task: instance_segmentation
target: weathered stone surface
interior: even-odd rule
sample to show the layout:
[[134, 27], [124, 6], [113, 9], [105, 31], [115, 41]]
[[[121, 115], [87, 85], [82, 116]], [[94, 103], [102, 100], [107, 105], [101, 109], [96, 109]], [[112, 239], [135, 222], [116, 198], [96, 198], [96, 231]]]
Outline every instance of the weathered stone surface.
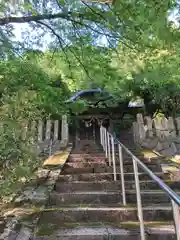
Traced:
[[175, 161], [179, 162], [180, 160], [180, 154], [179, 156], [178, 154], [174, 156]]
[[32, 198], [32, 197], [34, 193], [35, 186], [30, 186], [23, 190], [23, 193], [20, 193], [22, 194], [15, 199], [15, 203], [18, 203], [25, 202]]
[[50, 170], [39, 168], [41, 169], [38, 169], [36, 173], [35, 173], [38, 178], [44, 178], [48, 177], [49, 171]]
[[29, 199], [30, 201], [38, 203], [39, 202], [44, 202], [44, 204], [47, 199], [49, 195], [47, 194], [49, 193], [47, 187], [45, 186], [40, 186], [35, 190], [34, 190], [32, 195], [28, 197], [30, 198]]
[[[36, 172], [34, 177], [32, 177], [32, 180], [37, 180], [35, 179], [43, 178], [47, 180], [41, 185], [41, 183], [39, 186], [36, 184], [32, 186], [26, 186], [21, 195], [16, 197], [14, 202], [19, 204], [20, 203], [29, 202], [34, 204], [35, 205], [40, 203], [41, 205], [41, 209], [43, 209], [49, 197], [50, 192], [53, 190], [55, 183], [56, 182], [61, 171], [61, 169], [51, 171], [47, 169], [38, 169], [38, 171]], [[29, 231], [29, 229], [22, 227], [20, 231], [21, 232], [16, 233], [12, 239], [11, 236], [12, 232], [13, 234], [13, 229], [19, 222], [21, 218], [21, 216], [17, 216], [19, 217], [18, 219], [15, 215], [12, 220], [10, 225], [6, 224], [6, 227], [3, 232], [0, 236], [0, 240], [24, 240], [28, 239], [29, 240], [29, 236], [31, 235], [31, 231]], [[65, 153], [63, 159], [63, 164], [65, 163], [68, 157], [72, 147], [72, 144], [65, 149]], [[17, 209], [12, 209], [11, 213], [8, 213], [14, 216], [15, 214], [15, 210], [17, 213]], [[23, 209], [21, 212], [26, 214]], [[17, 235], [19, 237], [16, 239]], [[36, 220], [38, 221], [38, 217]], [[32, 211], [32, 209], [29, 210]]]
[[34, 153], [38, 156], [42, 151], [41, 147], [37, 144], [33, 144], [31, 147], [33, 152]]
[[59, 136], [58, 137], [59, 133], [59, 120], [55, 120], [57, 121], [54, 121], [54, 133], [53, 140], [56, 141], [57, 141]]
[[25, 120], [22, 125], [22, 129], [23, 127], [22, 132], [22, 139], [25, 140], [26, 140], [28, 131], [28, 122], [29, 121]]
[[161, 121], [160, 119], [156, 119], [156, 117], [153, 121], [155, 128], [156, 136], [161, 138], [161, 132], [162, 128]]
[[60, 140], [56, 140], [53, 144], [52, 148], [52, 152], [55, 154], [58, 150], [59, 152], [61, 148], [60, 145], [61, 147]]
[[53, 180], [51, 179], [56, 180], [57, 179], [61, 171], [59, 168], [58, 170], [56, 170], [50, 171], [50, 172], [48, 180]]
[[61, 140], [60, 144], [60, 148], [63, 148], [67, 146], [68, 142], [67, 140]]
[[133, 122], [133, 132], [134, 142], [137, 143], [139, 142], [139, 137], [138, 124], [135, 122]]
[[47, 120], [46, 125], [46, 129], [45, 138], [46, 140], [50, 140], [51, 136], [51, 120]]
[[138, 126], [139, 136], [140, 142], [144, 140], [146, 137], [146, 130], [144, 124], [144, 122], [142, 114], [137, 114], [137, 122]]
[[173, 144], [172, 143], [171, 147], [164, 149], [160, 151], [159, 151], [161, 155], [165, 157], [169, 157], [174, 156], [177, 152], [177, 150]]
[[159, 140], [155, 148], [156, 151], [163, 151], [161, 150], [165, 149], [169, 148], [169, 143], [167, 142], [161, 142]]
[[177, 171], [170, 174], [170, 179], [174, 181], [180, 181], [180, 171]]
[[62, 121], [61, 124], [62, 122], [61, 133], [61, 140], [64, 142], [68, 142], [69, 140], [69, 134], [68, 130], [69, 132], [68, 125], [67, 115], [63, 115], [62, 117]]
[[55, 193], [51, 194], [49, 202], [50, 205], [68, 206], [68, 204], [76, 204], [77, 208], [78, 207], [82, 204], [90, 205], [105, 204], [120, 204], [122, 200], [121, 194], [118, 192], [117, 191], [115, 192], [112, 191], [108, 193], [105, 191], [100, 190], [102, 191], [98, 192], [92, 191], [79, 192], [75, 193], [71, 192], [67, 193], [58, 193], [60, 194]]
[[180, 144], [180, 137], [176, 137], [178, 138], [174, 138], [173, 141], [175, 143]]
[[26, 227], [27, 228], [23, 227], [22, 227], [20, 231], [18, 236], [17, 236], [16, 240], [30, 240], [30, 238], [32, 235], [32, 230]]
[[177, 151], [177, 153], [180, 153], [180, 144], [175, 144]]
[[153, 130], [152, 125], [153, 127], [153, 122], [151, 118], [147, 116], [146, 118], [145, 116], [145, 120], [147, 125], [147, 137], [151, 137], [149, 138], [153, 137]]
[[[42, 212], [42, 221], [46, 221], [47, 218], [52, 223], [53, 223], [58, 221], [59, 223], [64, 222], [78, 222], [76, 221], [83, 222], [83, 221], [100, 222], [103, 220], [105, 222], [121, 223], [119, 222], [123, 221], [137, 221], [138, 219], [137, 208], [135, 207], [128, 207], [124, 208], [118, 207], [111, 208], [111, 207], [97, 207], [92, 208], [86, 207], [82, 207], [78, 208], [64, 208], [60, 210]], [[172, 219], [172, 212], [171, 207], [155, 206], [151, 207], [144, 207], [143, 210], [144, 221], [152, 221], [155, 219], [158, 221], [162, 221], [166, 220], [167, 221]]]
[[41, 119], [38, 123], [38, 141], [41, 142], [42, 142], [43, 138], [43, 123]]
[[49, 148], [50, 141], [48, 139], [38, 144], [40, 149], [42, 150], [40, 151], [42, 151]]
[[180, 140], [180, 117], [178, 117], [177, 119], [176, 117], [176, 121], [178, 132], [178, 136]]
[[152, 149], [156, 148], [156, 147], [158, 143], [158, 138], [153, 138], [155, 139], [149, 138], [148, 138], [144, 140], [141, 145], [142, 146], [146, 148]]

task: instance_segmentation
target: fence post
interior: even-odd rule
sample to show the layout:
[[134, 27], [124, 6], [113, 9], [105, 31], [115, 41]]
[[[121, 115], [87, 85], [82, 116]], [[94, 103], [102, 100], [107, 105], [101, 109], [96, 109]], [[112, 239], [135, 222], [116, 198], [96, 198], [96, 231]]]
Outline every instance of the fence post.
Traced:
[[43, 138], [43, 124], [42, 120], [39, 120], [38, 125], [38, 142], [42, 142]]
[[67, 115], [63, 115], [62, 117], [62, 121], [61, 134], [61, 141], [65, 143], [65, 144], [68, 143], [69, 137], [69, 133], [68, 124]]
[[59, 126], [59, 120], [55, 120], [54, 123], [54, 133], [53, 140], [56, 141], [58, 140]]
[[26, 139], [28, 132], [28, 122], [26, 119], [23, 123], [22, 137], [22, 140], [26, 140]]
[[45, 138], [46, 140], [50, 140], [51, 136], [51, 120], [47, 120], [46, 125], [46, 131]]

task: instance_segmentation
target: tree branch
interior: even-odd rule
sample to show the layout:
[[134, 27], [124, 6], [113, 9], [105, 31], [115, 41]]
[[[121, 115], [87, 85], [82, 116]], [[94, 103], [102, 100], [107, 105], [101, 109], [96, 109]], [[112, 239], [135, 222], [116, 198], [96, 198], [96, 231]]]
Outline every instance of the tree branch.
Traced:
[[44, 26], [50, 30], [57, 38], [59, 42], [61, 48], [66, 58], [69, 68], [69, 69], [71, 73], [72, 76], [71, 65], [71, 64], [67, 55], [66, 51], [65, 51], [63, 46], [61, 37], [57, 34], [53, 28], [52, 28], [47, 24], [43, 22], [39, 21], [36, 22]]
[[[68, 58], [67, 53], [66, 53], [62, 44], [63, 41], [64, 43], [64, 40], [57, 34], [53, 28], [52, 28], [47, 24], [43, 22], [39, 21], [36, 22], [38, 23], [45, 26], [46, 27], [51, 30], [51, 31], [57, 38], [64, 53], [66, 57], [66, 59], [70, 67], [70, 62]], [[91, 81], [92, 79], [89, 74], [88, 71], [83, 63], [80, 58], [79, 59], [77, 55], [76, 57], [76, 55], [71, 49], [70, 47], [69, 50], [72, 54], [73, 54], [76, 59], [80, 64], [83, 68], [87, 76]]]
[[[47, 14], [32, 16], [15, 17], [8, 17], [0, 18], [0, 24], [1, 26], [6, 25], [12, 23], [27, 23], [32, 21], [36, 22], [42, 20], [47, 20], [61, 18], [69, 20], [69, 18], [72, 14], [72, 12], [65, 12], [67, 13], [62, 12], [61, 13], [53, 14]], [[77, 13], [77, 17], [83, 17], [84, 15], [85, 14]]]
[[87, 28], [85, 29], [89, 29], [92, 30], [92, 31], [104, 36], [115, 39], [119, 41], [127, 47], [133, 50], [136, 48], [131, 46], [128, 43], [122, 40], [122, 36], [121, 38], [117, 33], [113, 33], [113, 35], [108, 33], [105, 33], [105, 31], [101, 29], [103, 32], [100, 31], [92, 27], [91, 27], [90, 23], [89, 25], [83, 22], [75, 20], [75, 19], [70, 18], [69, 20], [73, 23], [71, 24], [75, 23], [78, 24], [83, 27], [83, 26]]

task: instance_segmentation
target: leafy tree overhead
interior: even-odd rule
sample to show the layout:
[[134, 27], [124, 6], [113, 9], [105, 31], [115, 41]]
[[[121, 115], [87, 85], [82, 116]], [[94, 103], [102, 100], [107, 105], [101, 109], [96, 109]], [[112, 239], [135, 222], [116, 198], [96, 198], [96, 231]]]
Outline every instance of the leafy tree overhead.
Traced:
[[[135, 44], [140, 44], [141, 47], [145, 45], [151, 45], [148, 39], [152, 36], [162, 37], [162, 33], [166, 33], [168, 31], [167, 24], [167, 12], [178, 6], [174, 0], [167, 0], [159, 2], [154, 0], [149, 1], [141, 0], [137, 2], [135, 1], [121, 1], [117, 0], [112, 4], [105, 4], [97, 2], [75, 0], [52, 0], [54, 1], [46, 0], [19, 1], [19, 4], [13, 6], [13, 1], [8, 0], [1, 5], [0, 12], [0, 26], [2, 26], [1, 33], [1, 41], [5, 44], [4, 40], [9, 38], [9, 34], [13, 34], [14, 23], [18, 24], [27, 23], [32, 28], [28, 33], [24, 32], [24, 40], [23, 45], [26, 41], [27, 45], [30, 40], [37, 44], [42, 42], [43, 36], [48, 32], [52, 38], [52, 42], [55, 47], [58, 44], [61, 48], [68, 44], [73, 42], [78, 39], [90, 36], [93, 43], [101, 36], [106, 36], [107, 39], [110, 46], [114, 45], [114, 41], [120, 41], [133, 49]], [[35, 35], [30, 38], [29, 33], [33, 34]], [[12, 45], [12, 40], [7, 42]], [[81, 44], [85, 41], [81, 40]]]

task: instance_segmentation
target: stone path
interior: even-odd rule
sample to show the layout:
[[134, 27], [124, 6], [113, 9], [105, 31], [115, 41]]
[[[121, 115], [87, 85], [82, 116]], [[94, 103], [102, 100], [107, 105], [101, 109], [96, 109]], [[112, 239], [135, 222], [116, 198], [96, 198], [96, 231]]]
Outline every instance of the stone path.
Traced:
[[[36, 202], [36, 209], [22, 218], [19, 227], [15, 229], [11, 232], [12, 238], [0, 238], [0, 239], [17, 240], [88, 240], [123, 240], [140, 240], [139, 227], [139, 223], [137, 214], [135, 185], [133, 172], [132, 161], [126, 154], [124, 159], [127, 206], [123, 206], [122, 201], [120, 173], [118, 172], [116, 183], [113, 180], [112, 167], [108, 166], [102, 149], [92, 141], [81, 141], [79, 148], [72, 150], [66, 162], [66, 159], [71, 148], [69, 148], [65, 157], [62, 153], [64, 160], [58, 165], [57, 157], [53, 157], [44, 163], [52, 166], [54, 163], [57, 169], [47, 170], [52, 174], [51, 178], [47, 177], [47, 182], [52, 183], [49, 185], [44, 182], [43, 187], [50, 186], [48, 193], [44, 199], [43, 205], [41, 201], [38, 207]], [[162, 239], [166, 240], [175, 238], [170, 201], [154, 182], [144, 173], [140, 171], [140, 184], [142, 191], [142, 198], [144, 219], [147, 239], [150, 240]], [[121, 139], [135, 154], [139, 156], [146, 165], [161, 178], [165, 180], [168, 185], [176, 191], [180, 191], [180, 183], [171, 181], [168, 175], [162, 173], [161, 165], [155, 159], [150, 161], [139, 154], [127, 136]]]

